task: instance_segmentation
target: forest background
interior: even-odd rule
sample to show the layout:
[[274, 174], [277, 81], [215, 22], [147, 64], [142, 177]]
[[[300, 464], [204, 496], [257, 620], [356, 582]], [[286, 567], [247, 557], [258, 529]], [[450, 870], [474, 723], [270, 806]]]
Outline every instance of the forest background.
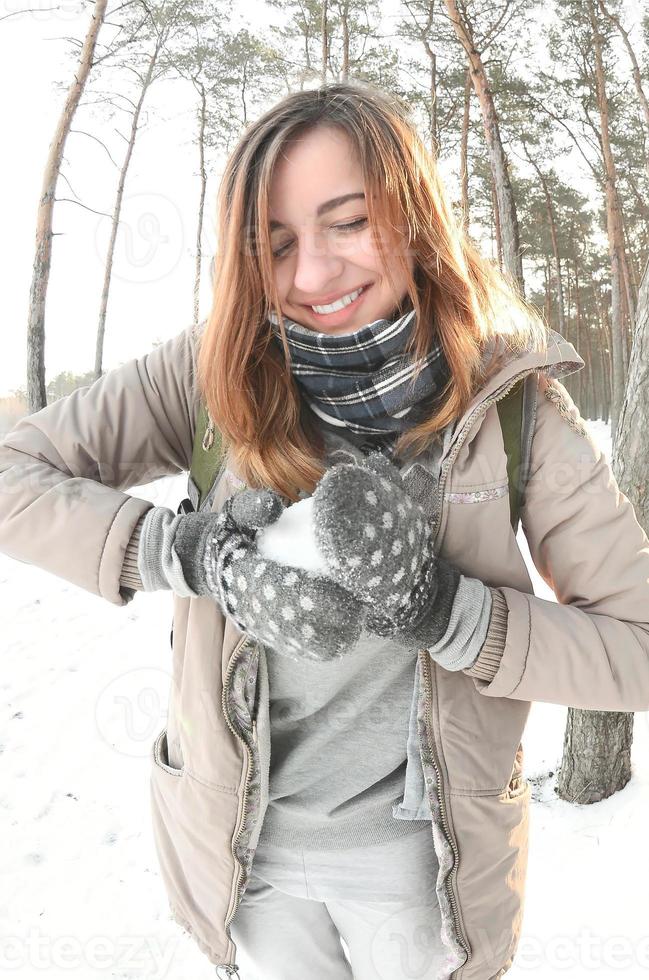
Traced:
[[[553, 326], [573, 341], [588, 364], [566, 384], [587, 417], [609, 419], [619, 357], [618, 390], [628, 365], [633, 320], [648, 249], [648, 196], [647, 15], [645, 4], [591, 1], [464, 3], [273, 0], [242, 5], [214, 0], [132, 0], [106, 7], [84, 89], [70, 115], [53, 203], [51, 268], [47, 285], [47, 346], [42, 358], [48, 400], [164, 340], [210, 307], [209, 265], [217, 246], [214, 229], [216, 191], [225, 156], [247, 123], [287, 91], [328, 78], [360, 77], [399, 93], [412, 107], [422, 135], [434, 151], [457, 210], [486, 254], [508, 265], [508, 221], [497, 201], [510, 195], [515, 212], [523, 289]], [[67, 0], [59, 4], [5, 2], [0, 22], [0, 58], [15, 94], [1, 103], [0, 117], [16, 153], [3, 155], [3, 268], [7, 271], [0, 308], [8, 339], [0, 366], [0, 434], [7, 429], [27, 395], [25, 348], [34, 299], [34, 262], [37, 206], [50, 146], [96, 3]], [[473, 86], [461, 29], [472, 39], [480, 57], [505, 168], [494, 167], [495, 150], [485, 135], [485, 95]]]

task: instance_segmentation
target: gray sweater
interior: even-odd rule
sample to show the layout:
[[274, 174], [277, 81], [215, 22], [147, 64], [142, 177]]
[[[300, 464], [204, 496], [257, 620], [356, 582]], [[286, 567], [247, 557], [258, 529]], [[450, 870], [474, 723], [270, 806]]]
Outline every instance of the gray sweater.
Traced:
[[409, 715], [417, 653], [363, 631], [359, 642], [339, 660], [322, 663], [307, 661], [298, 664], [267, 649], [267, 658], [270, 699], [271, 758], [269, 780], [269, 800], [259, 841], [286, 847], [297, 846], [306, 849], [334, 849], [383, 842], [415, 832], [430, 820], [400, 820], [393, 818], [393, 805], [401, 799], [404, 791]]

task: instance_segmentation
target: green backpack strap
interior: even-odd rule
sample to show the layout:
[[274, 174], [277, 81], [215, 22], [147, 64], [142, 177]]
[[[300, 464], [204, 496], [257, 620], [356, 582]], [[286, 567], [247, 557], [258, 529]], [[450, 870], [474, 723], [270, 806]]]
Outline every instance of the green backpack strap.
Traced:
[[190, 493], [193, 493], [195, 499], [188, 498], [182, 502], [183, 512], [200, 509], [214, 483], [222, 466], [223, 455], [221, 434], [216, 428], [208, 412], [206, 405], [201, 402], [198, 414], [194, 439], [190, 472]]
[[497, 406], [507, 460], [507, 472], [509, 488], [510, 516], [511, 525], [516, 534], [523, 504], [525, 487], [528, 477], [536, 411], [536, 399], [537, 377], [533, 371], [517, 383], [506, 396], [497, 402]]
[[[200, 403], [194, 438], [188, 485], [190, 496], [180, 501], [176, 514], [185, 514], [199, 510], [214, 482], [222, 463], [222, 443], [221, 436], [210, 417], [205, 405]], [[170, 632], [170, 646], [173, 651], [174, 620], [172, 615], [172, 624]]]

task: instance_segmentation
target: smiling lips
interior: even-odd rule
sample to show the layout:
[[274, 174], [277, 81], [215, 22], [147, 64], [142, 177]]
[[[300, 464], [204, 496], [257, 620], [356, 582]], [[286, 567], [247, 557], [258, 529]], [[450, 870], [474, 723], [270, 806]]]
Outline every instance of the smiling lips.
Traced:
[[365, 284], [351, 291], [336, 298], [319, 303], [307, 304], [300, 304], [311, 309], [316, 313], [320, 315], [324, 315], [339, 311], [352, 304], [370, 284]]
[[325, 305], [312, 305], [312, 309], [317, 313], [324, 314], [332, 313], [342, 309], [349, 305], [361, 295], [362, 287], [329, 304]]

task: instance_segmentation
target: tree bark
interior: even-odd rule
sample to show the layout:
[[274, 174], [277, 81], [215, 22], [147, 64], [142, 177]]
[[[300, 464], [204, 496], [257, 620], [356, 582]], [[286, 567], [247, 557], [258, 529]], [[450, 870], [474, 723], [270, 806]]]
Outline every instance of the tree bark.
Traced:
[[205, 86], [201, 82], [198, 88], [200, 97], [199, 124], [199, 160], [200, 188], [196, 237], [196, 255], [193, 298], [193, 324], [198, 326], [199, 314], [202, 254], [202, 232], [204, 217], [204, 209], [206, 193], [207, 175], [205, 161], [205, 137], [207, 117], [207, 102]]
[[[580, 353], [582, 349], [581, 334], [582, 336], [582, 323], [578, 268], [576, 253], [573, 248], [574, 261], [574, 302], [575, 316], [576, 348]], [[587, 365], [586, 372], [579, 371], [576, 374], [575, 380], [576, 384], [576, 403], [585, 417], [589, 417], [586, 413], [584, 385], [583, 386], [584, 376], [589, 370]]]
[[68, 134], [92, 67], [96, 43], [105, 17], [107, 0], [96, 0], [89, 27], [83, 45], [74, 80], [68, 91], [63, 109], [50, 146], [44, 172], [37, 214], [34, 258], [29, 298], [27, 333], [27, 391], [28, 413], [34, 413], [47, 405], [47, 397], [45, 379], [45, 311], [47, 291], [51, 266], [52, 226], [56, 187]]
[[552, 242], [557, 288], [557, 299], [559, 323], [559, 332], [565, 336], [566, 323], [561, 262], [556, 222], [553, 204], [548, 182], [546, 177], [528, 151], [527, 146], [523, 144], [527, 158], [536, 172], [543, 190]]
[[341, 21], [343, 38], [342, 51], [342, 65], [341, 72], [343, 81], [349, 80], [350, 60], [350, 45], [351, 41], [350, 37], [349, 20], [349, 0], [344, 0], [341, 12]]
[[572, 803], [586, 804], [602, 801], [625, 787], [631, 776], [632, 715], [618, 712], [591, 711], [569, 708], [564, 738], [563, 753], [556, 787], [559, 798]]
[[503, 261], [503, 252], [500, 217], [495, 186], [492, 177], [491, 185], [492, 207], [494, 222], [494, 231], [496, 247], [496, 258], [499, 268], [502, 269]]
[[548, 324], [552, 324], [552, 302], [551, 279], [552, 278], [550, 259], [546, 255], [544, 269], [545, 291], [545, 319]]
[[460, 161], [461, 197], [462, 205], [462, 221], [464, 229], [468, 232], [470, 221], [468, 157], [468, 143], [470, 124], [470, 102], [472, 86], [470, 70], [467, 66], [465, 81], [463, 115], [460, 148]]
[[611, 317], [613, 377], [611, 415], [612, 431], [617, 427], [624, 392], [625, 370], [623, 290], [629, 311], [633, 310], [633, 300], [628, 294], [627, 285], [629, 281], [628, 273], [625, 269], [626, 261], [618, 192], [616, 167], [610, 143], [609, 110], [603, 59], [603, 42], [592, 0], [587, 0], [593, 38], [597, 102], [600, 119], [600, 132], [604, 167], [607, 232], [611, 269]]
[[405, 0], [405, 5], [409, 12], [428, 59], [429, 65], [430, 120], [430, 127], [429, 134], [431, 153], [436, 160], [439, 153], [437, 91], [437, 58], [436, 53], [429, 40], [432, 31], [435, 7], [435, 0], [428, 0], [425, 23], [420, 23], [417, 16], [417, 12], [412, 9], [409, 1]]
[[586, 364], [587, 386], [587, 397], [585, 406], [587, 413], [586, 417], [592, 419], [600, 418], [600, 408], [597, 391], [596, 374], [596, 369], [593, 357], [591, 332], [589, 320], [587, 316], [584, 323], [584, 350], [581, 352]]
[[606, 421], [609, 422], [611, 417], [611, 412], [613, 385], [613, 370], [611, 350], [611, 342], [610, 325], [606, 309], [602, 305], [600, 310], [601, 314], [600, 327], [602, 339], [602, 348], [604, 352], [606, 373], [605, 374], [607, 385], [607, 416]]
[[518, 219], [505, 151], [502, 142], [493, 96], [480, 53], [475, 46], [468, 18], [459, 13], [457, 0], [443, 0], [456, 34], [465, 51], [469, 61], [473, 85], [480, 105], [490, 164], [494, 181], [502, 242], [502, 250], [504, 266], [518, 286], [521, 293], [524, 297], [524, 283]]
[[422, 41], [429, 61], [430, 71], [430, 143], [433, 156], [436, 160], [439, 152], [438, 114], [437, 103], [437, 56], [427, 37], [432, 29], [435, 5], [432, 0], [428, 6], [427, 22], [422, 31]]
[[638, 521], [646, 531], [649, 526], [649, 455], [646, 443], [649, 430], [649, 260], [641, 281], [626, 389], [621, 411], [617, 435], [613, 445], [613, 471], [622, 490], [634, 506]]
[[[643, 114], [645, 129], [645, 148], [649, 139], [649, 101], [643, 90], [641, 72], [635, 52], [630, 42], [628, 33], [622, 25], [620, 19], [608, 10], [603, 0], [598, 0], [599, 7], [602, 12], [617, 28], [622, 38], [631, 62], [632, 68], [632, 73], [637, 95]], [[649, 174], [649, 155], [645, 153], [645, 165]]]
[[329, 51], [328, 24], [328, 4], [327, 0], [322, 0], [322, 17], [321, 24], [322, 46], [321, 73], [321, 79], [323, 85], [327, 80], [327, 70]]

